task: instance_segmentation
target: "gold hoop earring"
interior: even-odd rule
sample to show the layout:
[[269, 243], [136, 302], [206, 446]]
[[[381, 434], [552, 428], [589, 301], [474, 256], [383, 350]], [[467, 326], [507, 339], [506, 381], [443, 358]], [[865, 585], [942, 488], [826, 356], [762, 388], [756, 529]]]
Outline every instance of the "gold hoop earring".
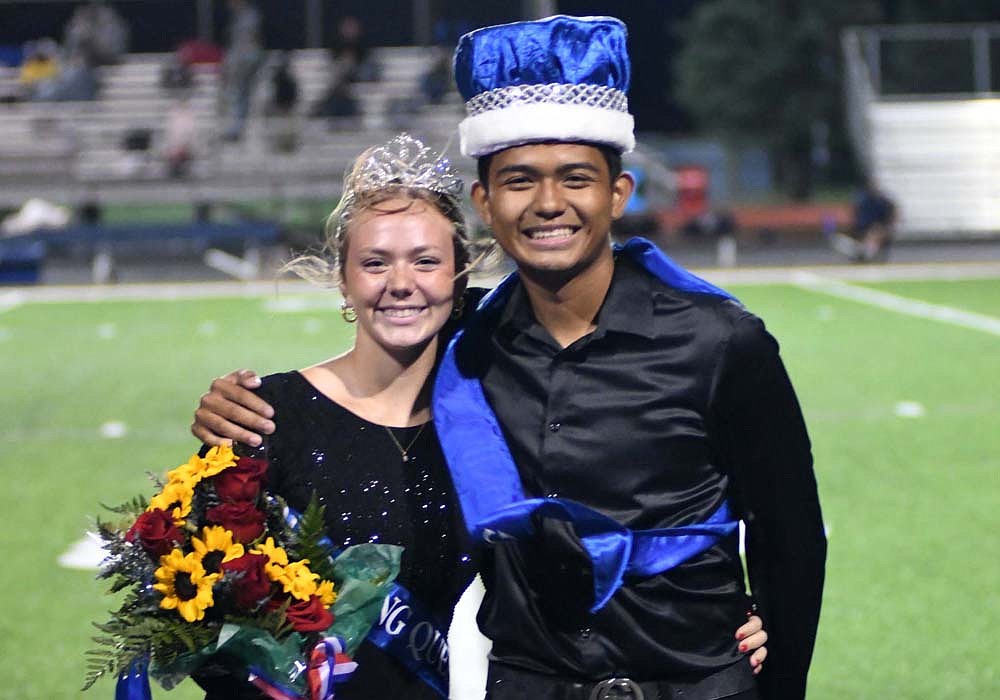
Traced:
[[345, 300], [341, 304], [341, 314], [345, 322], [350, 323], [356, 322], [357, 318], [357, 314], [354, 308]]

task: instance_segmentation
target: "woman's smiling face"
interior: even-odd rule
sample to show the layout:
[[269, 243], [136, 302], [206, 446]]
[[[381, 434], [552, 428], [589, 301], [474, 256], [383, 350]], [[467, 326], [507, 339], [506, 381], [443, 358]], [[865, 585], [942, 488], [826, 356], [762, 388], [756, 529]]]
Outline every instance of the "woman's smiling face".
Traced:
[[369, 340], [390, 352], [422, 350], [434, 339], [451, 314], [456, 286], [455, 275], [454, 225], [433, 205], [425, 200], [400, 197], [382, 202], [359, 213], [348, 226], [346, 253], [343, 261], [341, 289], [345, 299], [357, 313], [358, 346], [362, 346]]

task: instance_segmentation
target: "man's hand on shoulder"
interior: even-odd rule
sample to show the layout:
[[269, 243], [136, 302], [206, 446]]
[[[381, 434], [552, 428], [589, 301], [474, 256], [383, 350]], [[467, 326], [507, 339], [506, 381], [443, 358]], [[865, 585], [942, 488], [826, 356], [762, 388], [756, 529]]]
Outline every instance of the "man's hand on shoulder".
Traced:
[[205, 444], [211, 446], [236, 442], [258, 447], [262, 442], [262, 436], [274, 433], [275, 426], [271, 419], [274, 414], [272, 407], [252, 391], [261, 385], [261, 380], [254, 371], [245, 369], [232, 372], [213, 381], [208, 392], [202, 395], [191, 426], [191, 433]]

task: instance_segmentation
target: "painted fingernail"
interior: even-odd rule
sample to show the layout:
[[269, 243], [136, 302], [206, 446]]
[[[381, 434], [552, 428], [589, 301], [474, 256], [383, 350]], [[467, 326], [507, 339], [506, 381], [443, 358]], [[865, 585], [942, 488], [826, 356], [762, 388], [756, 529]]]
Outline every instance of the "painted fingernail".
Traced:
[[744, 652], [747, 650], [747, 646], [745, 643], [741, 643], [738, 648], [740, 652]]

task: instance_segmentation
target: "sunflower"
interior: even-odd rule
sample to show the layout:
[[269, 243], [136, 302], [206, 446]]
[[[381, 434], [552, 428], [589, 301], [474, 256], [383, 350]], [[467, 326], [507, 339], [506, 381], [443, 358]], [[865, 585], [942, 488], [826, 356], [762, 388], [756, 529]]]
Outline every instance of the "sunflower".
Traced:
[[202, 461], [201, 457], [196, 454], [190, 458], [188, 462], [179, 466], [172, 470], [168, 471], [166, 475], [168, 484], [179, 483], [186, 484], [193, 488], [197, 481], [193, 476], [199, 472]]
[[164, 609], [177, 609], [178, 613], [188, 622], [195, 622], [204, 618], [205, 610], [214, 604], [212, 587], [221, 575], [217, 573], [207, 574], [197, 554], [193, 552], [186, 555], [179, 549], [175, 549], [160, 558], [160, 566], [154, 574], [157, 581], [152, 587], [164, 595], [159, 606]]
[[321, 577], [317, 574], [312, 572], [308, 567], [309, 560], [305, 559], [285, 565], [282, 572], [276, 580], [283, 586], [285, 592], [297, 599], [306, 601], [317, 592], [317, 581]]
[[287, 553], [282, 547], [276, 546], [273, 537], [268, 537], [264, 542], [257, 545], [252, 551], [253, 553], [265, 555], [268, 559], [265, 569], [269, 578], [273, 581], [279, 581], [284, 572], [284, 568], [289, 562]]
[[335, 591], [333, 582], [328, 580], [324, 580], [316, 587], [315, 595], [320, 598], [321, 601], [324, 606], [328, 607], [336, 601], [337, 595]]
[[243, 545], [233, 540], [233, 533], [222, 526], [210, 526], [203, 528], [201, 538], [191, 537], [191, 544], [206, 572], [215, 573], [221, 571], [221, 564], [243, 556], [245, 552]]
[[200, 478], [206, 478], [217, 474], [230, 467], [235, 466], [236, 462], [236, 458], [233, 449], [230, 445], [220, 445], [210, 448], [204, 457], [203, 461], [205, 468]]
[[193, 487], [186, 483], [178, 481], [171, 481], [166, 484], [161, 492], [151, 498], [147, 511], [157, 509], [171, 512], [176, 525], [181, 525], [185, 517], [191, 512], [193, 495]]
[[179, 482], [188, 484], [192, 487], [202, 480], [211, 477], [236, 464], [236, 459], [232, 447], [228, 445], [221, 445], [209, 449], [203, 458], [194, 454], [188, 462], [167, 473], [168, 483]]

